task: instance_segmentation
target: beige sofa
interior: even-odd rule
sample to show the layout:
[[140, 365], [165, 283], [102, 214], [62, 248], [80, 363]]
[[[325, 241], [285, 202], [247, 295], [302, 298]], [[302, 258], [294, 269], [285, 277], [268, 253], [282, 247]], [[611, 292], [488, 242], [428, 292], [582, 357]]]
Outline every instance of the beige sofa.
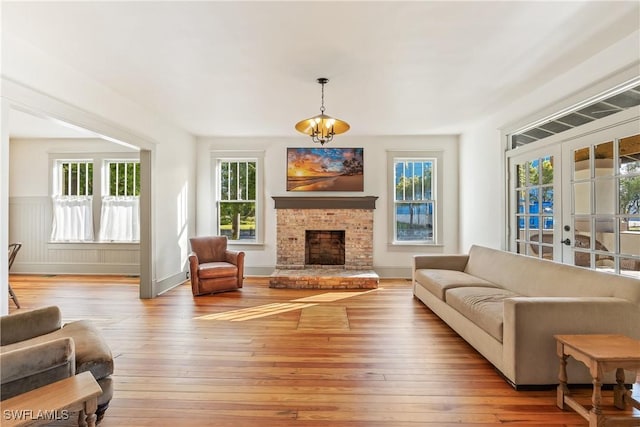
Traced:
[[[496, 367], [499, 372], [516, 388], [557, 384], [559, 366], [553, 334], [616, 333], [640, 339], [640, 280], [557, 263], [474, 245], [466, 255], [415, 255], [413, 262], [413, 294], [419, 299]], [[591, 379], [586, 367], [571, 359], [567, 366], [570, 383], [589, 384]], [[605, 383], [615, 383], [613, 373], [605, 376]]]

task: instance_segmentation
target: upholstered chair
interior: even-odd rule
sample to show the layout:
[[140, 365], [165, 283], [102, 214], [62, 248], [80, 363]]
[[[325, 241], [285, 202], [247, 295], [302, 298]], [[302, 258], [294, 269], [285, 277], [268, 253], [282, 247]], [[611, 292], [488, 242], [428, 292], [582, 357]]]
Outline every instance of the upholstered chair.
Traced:
[[114, 371], [114, 364], [111, 350], [99, 329], [88, 320], [78, 320], [63, 324], [60, 309], [56, 306], [48, 306], [32, 310], [21, 310], [15, 313], [0, 317], [0, 399], [4, 400], [85, 371], [90, 371], [102, 389], [102, 394], [98, 396], [97, 419], [102, 419], [113, 395], [114, 386], [111, 376]]
[[243, 286], [245, 252], [235, 251], [227, 249], [227, 236], [206, 236], [204, 237], [195, 237], [190, 239], [191, 251], [189, 258], [190, 277], [193, 295], [195, 296], [239, 289]]

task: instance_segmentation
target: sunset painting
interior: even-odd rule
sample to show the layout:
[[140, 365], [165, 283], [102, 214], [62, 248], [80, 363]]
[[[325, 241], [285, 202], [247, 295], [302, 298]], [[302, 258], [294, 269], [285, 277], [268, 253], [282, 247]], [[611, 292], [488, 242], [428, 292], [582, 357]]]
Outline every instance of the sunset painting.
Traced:
[[363, 148], [287, 148], [287, 191], [364, 191], [363, 166]]

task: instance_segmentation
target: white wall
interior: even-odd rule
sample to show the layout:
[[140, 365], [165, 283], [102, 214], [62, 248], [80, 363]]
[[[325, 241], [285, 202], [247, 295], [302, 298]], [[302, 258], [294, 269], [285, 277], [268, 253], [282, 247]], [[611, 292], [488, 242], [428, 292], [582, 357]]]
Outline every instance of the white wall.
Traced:
[[[151, 275], [145, 295], [152, 296], [182, 282], [185, 277], [186, 252], [183, 247], [189, 227], [195, 222], [195, 140], [193, 136], [171, 124], [171, 121], [146, 110], [115, 92], [22, 41], [3, 34], [2, 65], [3, 112], [1, 125], [3, 150], [8, 150], [8, 137], [4, 131], [10, 124], [6, 108], [17, 108], [44, 114], [90, 130], [104, 136], [129, 143], [152, 152], [152, 170], [151, 259], [148, 267]], [[0, 186], [3, 212], [0, 218], [8, 217], [8, 185], [5, 190]], [[0, 293], [7, 294], [7, 276], [3, 273], [1, 280]], [[2, 221], [1, 235], [8, 236], [8, 221]], [[8, 305], [3, 298], [0, 313], [7, 311]]]
[[501, 137], [504, 133], [549, 115], [611, 88], [640, 74], [640, 29], [575, 66], [567, 72], [530, 90], [515, 103], [505, 106], [493, 115], [482, 118], [474, 127], [465, 131], [460, 140], [460, 213], [461, 252], [466, 252], [473, 243], [496, 248], [506, 248], [506, 232], [504, 155], [507, 143]]
[[[245, 268], [249, 274], [270, 274], [276, 266], [276, 217], [272, 196], [378, 196], [374, 217], [374, 269], [383, 277], [410, 277], [411, 254], [428, 252], [443, 253], [458, 252], [458, 137], [449, 135], [439, 136], [386, 136], [358, 137], [345, 134], [338, 137], [330, 143], [330, 147], [364, 147], [364, 192], [325, 192], [291, 193], [286, 191], [286, 147], [317, 147], [305, 136], [281, 138], [224, 138], [204, 137], [198, 139], [197, 215], [196, 234], [203, 235], [215, 233], [215, 204], [213, 196], [213, 174], [211, 158], [211, 150], [237, 150], [265, 151], [264, 163], [265, 175], [264, 187], [265, 225], [264, 246], [241, 245], [242, 250], [246, 252]], [[443, 240], [441, 246], [389, 246], [387, 229], [390, 219], [388, 213], [388, 184], [392, 179], [387, 170], [387, 154], [388, 150], [399, 151], [443, 151], [444, 190], [440, 200], [444, 203], [443, 228]]]

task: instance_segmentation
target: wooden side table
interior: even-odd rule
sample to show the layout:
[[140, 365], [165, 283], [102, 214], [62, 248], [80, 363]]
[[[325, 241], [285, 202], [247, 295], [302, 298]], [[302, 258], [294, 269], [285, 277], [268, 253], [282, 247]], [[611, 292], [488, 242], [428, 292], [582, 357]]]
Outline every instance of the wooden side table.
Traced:
[[90, 372], [86, 371], [82, 373], [44, 386], [11, 398], [2, 402], [2, 426], [24, 426], [50, 423], [58, 418], [68, 417], [71, 411], [80, 410], [78, 425], [84, 427], [95, 427], [96, 421], [97, 396], [101, 394], [102, 390]]
[[[616, 384], [614, 388], [614, 406], [619, 409], [625, 409], [628, 404], [640, 410], [640, 402], [633, 398], [630, 391], [624, 387], [624, 370], [640, 370], [640, 341], [621, 335], [554, 335], [557, 342], [557, 354], [560, 359], [559, 383], [557, 390], [557, 406], [563, 410], [566, 404], [588, 420], [590, 427], [617, 426], [640, 426], [640, 418], [618, 416], [614, 417], [604, 416], [601, 405], [601, 382], [605, 372], [616, 370]], [[593, 381], [592, 410], [588, 410], [571, 397], [567, 384], [568, 379], [566, 369], [567, 359], [570, 356], [588, 366]]]

